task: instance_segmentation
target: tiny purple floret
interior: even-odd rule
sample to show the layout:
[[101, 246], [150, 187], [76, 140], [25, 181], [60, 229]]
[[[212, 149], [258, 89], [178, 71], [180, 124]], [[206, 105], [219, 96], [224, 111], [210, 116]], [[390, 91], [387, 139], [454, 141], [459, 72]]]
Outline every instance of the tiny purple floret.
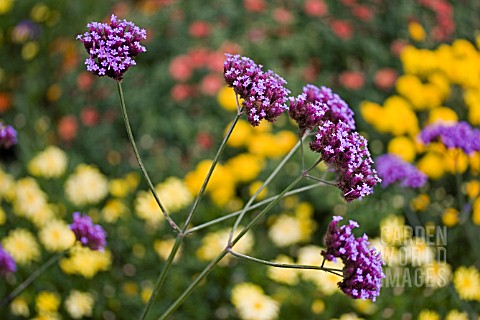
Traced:
[[342, 259], [344, 265], [343, 272], [343, 281], [338, 283], [339, 288], [348, 296], [355, 299], [369, 299], [375, 301], [381, 290], [382, 280], [385, 276], [381, 267], [385, 264], [381, 257], [380, 253], [370, 246], [368, 238], [365, 234], [361, 237], [355, 238], [352, 230], [359, 226], [356, 221], [350, 220], [348, 224], [339, 227], [337, 223], [343, 219], [339, 216], [334, 216], [332, 221], [328, 227], [325, 239], [326, 250], [321, 253], [327, 260], [334, 261], [338, 258]]
[[77, 39], [83, 42], [85, 48], [90, 56], [86, 59], [85, 63], [87, 67], [87, 70], [101, 77], [106, 76], [110, 77], [118, 81], [122, 80], [124, 73], [132, 66], [136, 64], [134, 58], [140, 53], [146, 51], [146, 48], [140, 44], [140, 41], [146, 39], [146, 30], [138, 28], [134, 23], [124, 20], [119, 20], [115, 15], [111, 15], [110, 24], [96, 22], [92, 22], [87, 25], [89, 31], [77, 36]]
[[0, 245], [0, 276], [4, 276], [9, 273], [12, 273], [16, 271], [16, 264], [12, 256]]
[[81, 242], [82, 246], [87, 247], [93, 250], [103, 250], [106, 244], [106, 238], [107, 234], [101, 226], [93, 224], [91, 218], [87, 215], [83, 215], [79, 212], [73, 212], [73, 223], [69, 225], [71, 229], [75, 235], [77, 240]]

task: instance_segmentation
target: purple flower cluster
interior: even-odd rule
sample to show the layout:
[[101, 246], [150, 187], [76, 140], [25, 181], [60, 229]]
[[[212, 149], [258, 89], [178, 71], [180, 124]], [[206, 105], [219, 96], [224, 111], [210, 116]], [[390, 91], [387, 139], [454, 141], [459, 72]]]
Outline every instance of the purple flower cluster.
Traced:
[[7, 149], [16, 144], [17, 142], [17, 133], [15, 129], [9, 125], [4, 125], [4, 124], [0, 122], [0, 147], [3, 148]]
[[370, 166], [373, 164], [367, 145], [367, 140], [357, 132], [351, 131], [349, 126], [342, 121], [335, 124], [327, 119], [318, 129], [318, 132], [309, 146], [312, 150], [321, 154], [321, 160], [334, 168], [338, 174], [338, 179], [337, 186], [344, 194], [345, 201], [351, 201], [373, 193], [373, 187], [382, 180], [377, 176], [375, 169]]
[[334, 216], [332, 221], [329, 225], [325, 239], [326, 250], [322, 251], [322, 255], [329, 261], [334, 261], [338, 258], [342, 259], [344, 264], [343, 273], [343, 281], [338, 283], [339, 287], [347, 296], [357, 299], [371, 299], [373, 302], [379, 296], [382, 280], [385, 276], [382, 269], [384, 262], [379, 252], [369, 246], [368, 236], [364, 235], [356, 239], [353, 233], [353, 229], [359, 226], [357, 222], [350, 220], [348, 225], [338, 226], [338, 222], [343, 218], [339, 216]]
[[103, 228], [99, 225], [94, 225], [91, 219], [88, 215], [83, 215], [78, 212], [73, 212], [73, 223], [69, 225], [71, 229], [75, 235], [77, 240], [80, 241], [83, 246], [88, 247], [93, 250], [103, 250], [106, 244], [106, 233]]
[[413, 165], [407, 162], [395, 155], [391, 154], [386, 154], [376, 158], [376, 166], [378, 173], [382, 180], [382, 186], [385, 187], [396, 182], [400, 182], [403, 187], [419, 188], [423, 186], [427, 180], [427, 176]]
[[449, 149], [457, 148], [462, 149], [465, 153], [470, 154], [477, 151], [480, 151], [480, 130], [472, 128], [467, 122], [459, 122], [454, 124], [433, 124], [426, 127], [421, 131], [420, 136], [421, 141], [426, 144], [435, 141], [440, 141]]
[[300, 129], [302, 137], [306, 130], [311, 130], [317, 126], [320, 126], [325, 119], [325, 114], [331, 110], [325, 103], [318, 101], [308, 101], [306, 93], [303, 93], [296, 98], [290, 97], [290, 102], [289, 113], [290, 117], [296, 121]]
[[85, 62], [88, 70], [99, 76], [108, 76], [118, 81], [122, 80], [124, 73], [132, 66], [136, 64], [134, 58], [140, 53], [146, 51], [146, 48], [140, 44], [140, 40], [146, 39], [146, 29], [141, 29], [131, 22], [124, 20], [118, 20], [116, 16], [112, 14], [110, 24], [95, 22], [90, 22], [87, 26], [90, 30], [82, 35], [78, 35], [77, 39], [83, 42], [85, 48], [90, 56]]
[[226, 59], [224, 63], [224, 77], [227, 84], [234, 89], [235, 93], [244, 99], [242, 104], [246, 111], [249, 122], [254, 126], [259, 125], [260, 121], [264, 119], [273, 123], [287, 108], [286, 104], [290, 91], [283, 86], [287, 82], [278, 75], [271, 71], [264, 72], [261, 65], [257, 65], [254, 61], [246, 57], [242, 57], [239, 55], [234, 55], [226, 54]]
[[5, 275], [16, 271], [16, 264], [14, 260], [10, 254], [0, 245], [0, 275], [4, 276]]
[[324, 86], [319, 88], [311, 84], [307, 84], [303, 89], [303, 92], [306, 96], [306, 100], [312, 103], [319, 102], [325, 104], [329, 109], [323, 118], [325, 120], [329, 120], [334, 123], [341, 121], [345, 123], [351, 130], [355, 130], [355, 126], [354, 113], [343, 99], [341, 99], [339, 95], [335, 93], [333, 93], [331, 89]]

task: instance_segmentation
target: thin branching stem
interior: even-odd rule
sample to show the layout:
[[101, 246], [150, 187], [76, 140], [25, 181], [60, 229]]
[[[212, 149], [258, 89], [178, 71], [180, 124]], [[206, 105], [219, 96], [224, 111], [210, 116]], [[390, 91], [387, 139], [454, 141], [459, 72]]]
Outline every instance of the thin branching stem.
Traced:
[[170, 216], [160, 200], [153, 184], [144, 165], [136, 144], [131, 127], [125, 103], [121, 81], [117, 81], [118, 90], [120, 98], [122, 112], [127, 133], [128, 137], [133, 149], [136, 158], [141, 170], [154, 197], [164, 216], [170, 225], [172, 229], [178, 232], [180, 231], [180, 229]]

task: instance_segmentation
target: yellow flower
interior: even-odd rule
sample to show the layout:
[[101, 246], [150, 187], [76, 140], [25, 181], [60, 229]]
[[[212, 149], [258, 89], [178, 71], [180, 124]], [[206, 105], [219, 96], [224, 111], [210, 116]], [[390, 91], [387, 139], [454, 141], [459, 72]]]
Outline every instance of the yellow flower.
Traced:
[[13, 6], [13, 0], [0, 0], [0, 15], [6, 13], [10, 11]]
[[117, 199], [109, 199], [101, 211], [102, 216], [103, 220], [109, 223], [113, 223], [117, 221], [120, 217], [124, 216], [128, 211], [127, 207], [121, 200]]
[[426, 37], [426, 33], [424, 29], [420, 23], [414, 21], [410, 21], [412, 22], [409, 22], [408, 27], [409, 36], [414, 40], [418, 42], [420, 42], [424, 41]]
[[[220, 106], [229, 111], [235, 111], [237, 110], [237, 106], [235, 94], [234, 89], [225, 85], [219, 91], [217, 96], [217, 100], [220, 105]], [[241, 107], [241, 101], [239, 97], [239, 102]]]
[[76, 167], [75, 171], [67, 180], [65, 184], [65, 192], [67, 197], [74, 205], [79, 206], [97, 204], [107, 196], [108, 192], [108, 183], [106, 178], [97, 167], [85, 164], [81, 164]]
[[473, 222], [477, 225], [480, 225], [480, 197], [476, 199], [473, 205], [473, 213], [472, 218]]
[[4, 212], [3, 208], [0, 207], [0, 226], [4, 224], [5, 224], [5, 223], [7, 219], [7, 217], [5, 211]]
[[439, 314], [434, 311], [425, 309], [418, 314], [417, 320], [439, 320], [441, 319]]
[[14, 199], [16, 192], [15, 182], [13, 176], [3, 171], [1, 165], [0, 167], [0, 199], [4, 198], [4, 199], [8, 201], [12, 201]]
[[476, 197], [480, 195], [480, 181], [478, 180], [471, 180], [466, 183], [466, 192], [467, 196], [471, 199], [475, 199]]
[[432, 261], [431, 263], [425, 264], [422, 268], [423, 274], [425, 281], [425, 285], [428, 287], [433, 287], [435, 288], [444, 287], [450, 282], [451, 276], [451, 268], [448, 263], [442, 262]]
[[469, 163], [469, 159], [468, 155], [464, 153], [461, 149], [446, 149], [444, 153], [445, 154], [444, 159], [445, 162], [445, 166], [448, 172], [455, 173], [463, 173], [467, 170]]
[[446, 315], [445, 320], [469, 320], [468, 315], [466, 312], [461, 312], [457, 310], [452, 310]]
[[32, 178], [24, 178], [19, 180], [18, 180], [15, 186], [14, 212], [18, 215], [26, 218], [32, 220], [35, 215], [43, 208], [47, 205], [47, 197], [45, 193], [41, 190], [36, 181]]
[[437, 107], [430, 110], [429, 117], [427, 124], [431, 124], [437, 122], [456, 122], [458, 121], [458, 117], [454, 110], [450, 108], [446, 107]]
[[[253, 128], [247, 121], [240, 119], [237, 123], [228, 141], [227, 140], [227, 145], [238, 148], [247, 144], [253, 133]], [[225, 134], [230, 126], [230, 125], [228, 125], [225, 129]]]
[[157, 192], [157, 194], [163, 205], [168, 212], [176, 212], [184, 208], [190, 204], [193, 200], [193, 196], [187, 187], [181, 179], [174, 177], [168, 177], [164, 182], [160, 183], [155, 187]]
[[20, 297], [15, 298], [10, 304], [10, 309], [12, 314], [16, 316], [28, 317], [30, 314], [28, 304], [25, 298], [20, 296]]
[[411, 206], [413, 210], [418, 211], [423, 211], [427, 209], [430, 204], [430, 197], [426, 194], [419, 194], [418, 196], [411, 200]]
[[391, 214], [380, 221], [381, 240], [382, 244], [389, 245], [403, 245], [409, 240], [410, 236], [409, 230], [405, 226], [405, 221], [403, 216], [399, 216]]
[[411, 108], [411, 106], [406, 100], [399, 96], [391, 96], [384, 101], [384, 121], [388, 122], [389, 132], [394, 135], [398, 135], [409, 134], [415, 136], [419, 132], [417, 116]]
[[418, 161], [417, 165], [418, 169], [427, 175], [431, 179], [439, 179], [445, 173], [445, 169], [444, 158], [443, 156], [435, 152], [428, 152]]
[[[327, 295], [331, 295], [339, 291], [337, 283], [342, 280], [341, 276], [318, 270], [300, 270], [299, 272], [304, 280], [313, 282], [321, 291]], [[321, 265], [324, 259], [320, 254], [323, 248], [311, 245], [299, 249], [297, 263], [304, 265]], [[339, 259], [337, 263], [325, 260], [324, 267], [328, 268], [341, 269], [343, 268], [343, 264]]]
[[406, 246], [402, 248], [402, 252], [405, 256], [406, 260], [410, 262], [414, 266], [423, 266], [429, 264], [433, 262], [435, 258], [435, 252], [433, 248], [428, 245], [425, 239], [417, 237], [412, 237]]
[[[263, 182], [261, 181], [255, 181], [251, 183], [249, 187], [249, 192], [250, 196], [253, 196], [259, 189], [262, 186]], [[266, 187], [257, 195], [257, 199], [260, 200], [264, 199], [268, 192], [268, 188]]]
[[[267, 276], [271, 279], [277, 282], [285, 284], [292, 285], [298, 283], [298, 274], [297, 270], [293, 269], [285, 268], [280, 268], [269, 266], [267, 272]], [[278, 255], [274, 261], [274, 262], [278, 263], [293, 264], [293, 259], [285, 255]]]
[[42, 313], [52, 313], [58, 311], [58, 309], [60, 305], [60, 297], [57, 293], [48, 291], [41, 291], [37, 296], [35, 300], [37, 312]]
[[264, 167], [264, 162], [262, 158], [258, 156], [251, 154], [247, 153], [243, 153], [231, 158], [227, 161], [225, 165], [231, 172], [237, 181], [242, 182], [247, 182], [251, 181], [256, 178]]
[[28, 164], [28, 169], [31, 174], [38, 177], [53, 178], [60, 177], [65, 171], [67, 167], [67, 156], [65, 152], [59, 148], [55, 146], [49, 146], [43, 151], [37, 154]]
[[354, 300], [354, 306], [357, 311], [363, 314], [372, 315], [377, 309], [377, 305], [376, 307], [375, 303], [370, 300], [366, 299], [358, 299]]
[[322, 314], [325, 309], [325, 303], [320, 299], [315, 299], [312, 303], [311, 309], [313, 313], [318, 314]]
[[268, 234], [270, 238], [277, 246], [282, 247], [289, 246], [301, 242], [308, 241], [316, 226], [314, 220], [311, 219], [311, 214], [308, 212], [301, 212], [301, 215], [293, 216], [286, 214], [278, 215], [270, 227]]
[[91, 278], [101, 271], [105, 271], [110, 268], [112, 259], [111, 254], [108, 250], [103, 251], [91, 250], [87, 247], [75, 246], [70, 251], [70, 257], [60, 260], [60, 266], [63, 272], [70, 274], [79, 274], [86, 278]]
[[[170, 239], [160, 240], [156, 240], [154, 243], [154, 249], [158, 256], [162, 258], [163, 260], [167, 260], [170, 253], [174, 245], [175, 241], [176, 240], [172, 238]], [[178, 259], [180, 259], [182, 252], [182, 248], [180, 247], [174, 259], [174, 262], [178, 261]]]
[[470, 155], [469, 154], [470, 169], [473, 175], [480, 175], [480, 152], [475, 152]]
[[145, 220], [149, 224], [156, 226], [164, 219], [164, 216], [154, 197], [150, 191], [139, 191], [136, 196], [134, 203], [135, 212], [137, 216]]
[[408, 162], [412, 162], [415, 158], [416, 154], [416, 149], [415, 142], [411, 138], [404, 136], [397, 136], [390, 140], [388, 144], [388, 153], [392, 153], [397, 155], [404, 160]]
[[86, 292], [82, 292], [75, 290], [71, 290], [69, 295], [65, 301], [65, 307], [71, 318], [78, 319], [85, 317], [91, 317], [92, 315], [93, 307], [95, 302], [94, 298], [92, 294]]
[[75, 236], [69, 227], [64, 221], [58, 220], [53, 220], [44, 226], [39, 232], [39, 237], [40, 241], [43, 245], [48, 251], [59, 252], [67, 249], [73, 246], [75, 242]]
[[9, 232], [8, 236], [3, 239], [2, 243], [4, 248], [13, 258], [17, 264], [21, 265], [25, 265], [37, 260], [40, 256], [40, 252], [39, 247], [32, 233], [25, 229], [19, 228]]
[[[202, 243], [200, 247], [196, 250], [196, 255], [200, 260], [205, 261], [209, 261], [215, 257], [226, 247], [231, 230], [230, 227], [226, 229], [222, 229], [208, 234], [202, 239]], [[235, 245], [232, 249], [236, 252], [244, 254], [248, 254], [252, 250], [254, 243], [254, 239], [251, 233], [246, 233]], [[229, 255], [220, 262], [220, 265], [226, 265], [229, 260]], [[237, 230], [234, 234], [234, 238], [239, 233], [243, 226], [239, 226]]]
[[456, 290], [459, 296], [463, 300], [475, 300], [480, 301], [480, 272], [473, 266], [469, 267], [461, 266], [455, 272], [453, 278], [453, 283]]
[[442, 216], [442, 221], [444, 225], [448, 227], [452, 227], [456, 225], [458, 223], [459, 219], [458, 217], [459, 213], [457, 209], [453, 208], [447, 208], [444, 212]]
[[244, 320], [269, 320], [278, 318], [279, 307], [279, 303], [268, 296], [264, 294], [263, 290], [258, 286], [251, 283], [242, 283], [237, 285], [232, 289], [231, 300], [239, 314], [240, 318]]
[[389, 126], [387, 122], [381, 120], [385, 117], [383, 116], [384, 110], [381, 105], [373, 102], [367, 101], [363, 101], [360, 106], [360, 111], [362, 116], [366, 122], [373, 125], [377, 131], [384, 133], [388, 132]]
[[126, 196], [130, 191], [130, 187], [128, 181], [125, 179], [114, 179], [110, 181], [109, 182], [109, 190], [111, 195], [118, 198], [122, 198]]

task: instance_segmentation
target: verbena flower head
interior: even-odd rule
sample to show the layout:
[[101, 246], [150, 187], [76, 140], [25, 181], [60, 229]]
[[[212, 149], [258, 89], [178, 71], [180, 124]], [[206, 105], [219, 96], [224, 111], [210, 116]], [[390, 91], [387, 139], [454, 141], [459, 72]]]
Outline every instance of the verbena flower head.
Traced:
[[4, 276], [5, 275], [16, 271], [16, 264], [12, 256], [0, 245], [0, 275]]
[[94, 225], [91, 219], [88, 215], [83, 215], [79, 212], [73, 212], [73, 223], [69, 225], [71, 229], [75, 235], [77, 240], [81, 242], [82, 246], [88, 247], [92, 250], [103, 250], [106, 244], [106, 233], [103, 228], [99, 225]]
[[427, 176], [413, 165], [407, 162], [395, 155], [391, 154], [386, 154], [376, 158], [376, 166], [378, 173], [382, 180], [382, 186], [385, 187], [398, 181], [403, 187], [419, 188], [423, 186], [427, 180]]
[[355, 130], [355, 126], [354, 113], [343, 99], [341, 99], [339, 95], [335, 93], [329, 88], [323, 86], [319, 88], [312, 84], [308, 84], [303, 88], [303, 92], [306, 96], [306, 100], [313, 103], [318, 102], [323, 103], [327, 105], [329, 109], [324, 116], [324, 120], [329, 120], [334, 123], [341, 121], [345, 123], [351, 130]]
[[343, 193], [346, 201], [351, 201], [373, 193], [373, 187], [382, 180], [377, 176], [376, 172], [371, 166], [373, 163], [367, 145], [367, 140], [357, 132], [352, 132], [349, 126], [342, 121], [335, 123], [328, 120], [319, 125], [318, 132], [309, 146], [312, 150], [321, 154], [321, 160], [335, 169], [338, 174], [338, 179], [337, 186]]
[[368, 238], [365, 234], [361, 237], [355, 238], [352, 230], [360, 225], [356, 222], [350, 219], [349, 224], [339, 227], [337, 223], [343, 219], [339, 216], [334, 216], [332, 221], [328, 227], [325, 239], [326, 250], [322, 251], [322, 255], [329, 261], [334, 261], [338, 258], [342, 259], [344, 264], [343, 273], [343, 281], [338, 283], [339, 288], [349, 297], [357, 299], [370, 299], [374, 301], [380, 292], [382, 280], [385, 276], [382, 269], [383, 261], [380, 254], [374, 248], [370, 248]]
[[92, 72], [98, 76], [107, 76], [119, 81], [122, 80], [124, 73], [132, 66], [136, 64], [134, 58], [140, 53], [146, 51], [146, 48], [140, 44], [140, 40], [146, 39], [146, 30], [138, 28], [134, 23], [124, 20], [119, 20], [115, 15], [111, 15], [110, 24], [96, 22], [92, 22], [87, 25], [89, 31], [77, 36], [77, 39], [83, 42], [85, 48], [90, 55], [85, 62], [87, 70]]
[[325, 114], [331, 109], [324, 103], [319, 101], [308, 101], [306, 93], [303, 93], [296, 98], [291, 97], [290, 100], [289, 114], [291, 118], [295, 120], [299, 126], [302, 135], [307, 130], [311, 130], [320, 125], [324, 119]]
[[239, 55], [234, 55], [226, 54], [226, 59], [224, 63], [224, 77], [227, 84], [234, 89], [235, 93], [243, 99], [242, 104], [246, 111], [249, 122], [254, 126], [259, 125], [260, 121], [264, 119], [270, 122], [274, 122], [287, 108], [286, 104], [290, 91], [284, 87], [286, 81], [278, 75], [271, 71], [264, 72], [261, 65], [257, 65], [254, 61], [246, 57], [242, 57]]
[[459, 122], [454, 124], [433, 124], [426, 127], [420, 132], [420, 138], [423, 143], [428, 144], [431, 142], [436, 141], [442, 142], [449, 149], [457, 148], [462, 149], [465, 153], [470, 154], [477, 151], [480, 151], [480, 130], [472, 128], [467, 122]]
[[0, 148], [3, 148], [7, 149], [11, 147], [17, 143], [17, 133], [15, 129], [9, 125], [6, 125], [0, 122]]

